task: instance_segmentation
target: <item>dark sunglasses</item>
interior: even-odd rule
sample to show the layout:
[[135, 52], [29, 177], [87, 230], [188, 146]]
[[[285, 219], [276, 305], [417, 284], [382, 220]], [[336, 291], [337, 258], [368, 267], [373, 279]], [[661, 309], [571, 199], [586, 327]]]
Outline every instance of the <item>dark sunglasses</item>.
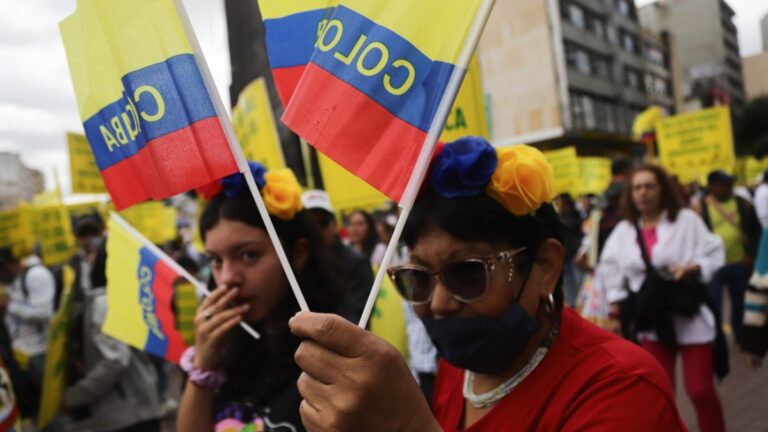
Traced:
[[389, 268], [388, 273], [396, 288], [404, 299], [414, 304], [424, 304], [430, 302], [438, 279], [454, 298], [465, 303], [477, 301], [484, 295], [491, 283], [493, 273], [498, 262], [505, 262], [512, 266], [514, 256], [527, 249], [525, 247], [502, 252], [495, 255], [458, 260], [447, 264], [441, 269], [434, 272], [424, 267], [416, 265], [406, 265]]

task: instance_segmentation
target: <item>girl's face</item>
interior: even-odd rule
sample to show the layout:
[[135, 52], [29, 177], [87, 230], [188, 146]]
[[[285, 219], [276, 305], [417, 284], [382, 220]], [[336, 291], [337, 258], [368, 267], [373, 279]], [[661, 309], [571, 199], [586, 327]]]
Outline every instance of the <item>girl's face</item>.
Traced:
[[362, 243], [368, 234], [368, 226], [365, 218], [361, 213], [356, 213], [351, 215], [349, 219], [347, 228], [349, 236], [350, 241], [354, 244]]
[[205, 241], [206, 250], [210, 258], [214, 278], [218, 286], [224, 285], [230, 288], [238, 288], [240, 292], [235, 302], [239, 304], [250, 304], [249, 312], [244, 316], [244, 321], [255, 322], [266, 320], [287, 293], [288, 289], [287, 281], [275, 250], [266, 232], [262, 229], [237, 221], [221, 219], [213, 228], [207, 231]]
[[660, 211], [661, 203], [661, 187], [654, 173], [650, 171], [639, 171], [633, 175], [631, 183], [632, 190], [631, 191], [633, 203], [641, 214], [652, 214]]

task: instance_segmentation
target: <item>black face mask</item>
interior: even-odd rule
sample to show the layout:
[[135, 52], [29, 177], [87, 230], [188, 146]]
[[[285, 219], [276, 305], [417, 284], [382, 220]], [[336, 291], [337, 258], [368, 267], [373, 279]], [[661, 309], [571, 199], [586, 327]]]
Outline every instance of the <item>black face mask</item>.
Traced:
[[496, 375], [508, 369], [521, 354], [524, 348], [534, 334], [541, 329], [542, 324], [538, 319], [530, 317], [526, 311], [515, 301], [507, 309], [501, 317], [497, 318], [474, 317], [466, 318], [424, 319], [423, 322], [430, 337], [441, 355], [452, 365], [478, 373]]

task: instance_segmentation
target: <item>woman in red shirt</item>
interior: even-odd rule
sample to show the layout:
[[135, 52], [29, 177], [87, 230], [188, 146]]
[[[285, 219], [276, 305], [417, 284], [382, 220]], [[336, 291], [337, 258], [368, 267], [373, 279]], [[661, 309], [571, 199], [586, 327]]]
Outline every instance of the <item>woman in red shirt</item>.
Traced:
[[564, 254], [558, 218], [552, 206], [552, 169], [538, 150], [521, 145], [497, 151], [482, 139], [464, 139], [443, 148], [431, 167], [429, 183], [420, 196], [406, 225], [404, 238], [411, 251], [410, 264], [391, 269], [389, 273], [403, 297], [414, 304], [442, 358], [438, 372], [432, 414], [403, 362], [388, 344], [330, 315], [299, 314], [289, 323], [294, 333], [307, 339], [296, 353], [297, 364], [304, 370], [297, 386], [304, 399], [300, 410], [307, 430], [520, 431], [684, 431], [665, 372], [647, 352], [590, 324], [563, 306], [561, 283]]

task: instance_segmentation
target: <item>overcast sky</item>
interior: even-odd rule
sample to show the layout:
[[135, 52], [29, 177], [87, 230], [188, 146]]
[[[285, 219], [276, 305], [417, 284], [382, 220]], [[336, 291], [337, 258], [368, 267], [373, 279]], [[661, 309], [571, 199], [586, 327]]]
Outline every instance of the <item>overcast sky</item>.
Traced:
[[[54, 167], [58, 170], [65, 194], [71, 190], [65, 136], [66, 131], [83, 132], [69, 75], [65, 54], [58, 30], [58, 22], [74, 11], [76, 0], [0, 0], [0, 150], [20, 153], [25, 164], [44, 171], [49, 187], [53, 184], [52, 174]], [[220, 95], [228, 107], [229, 65], [226, 29], [222, 0], [184, 0], [194, 28], [214, 77]], [[738, 30], [742, 55], [751, 55], [761, 51], [759, 19], [768, 12], [768, 3], [763, 0], [727, 0], [737, 13], [735, 20]], [[638, 5], [648, 4], [652, 0], [637, 0]]]

